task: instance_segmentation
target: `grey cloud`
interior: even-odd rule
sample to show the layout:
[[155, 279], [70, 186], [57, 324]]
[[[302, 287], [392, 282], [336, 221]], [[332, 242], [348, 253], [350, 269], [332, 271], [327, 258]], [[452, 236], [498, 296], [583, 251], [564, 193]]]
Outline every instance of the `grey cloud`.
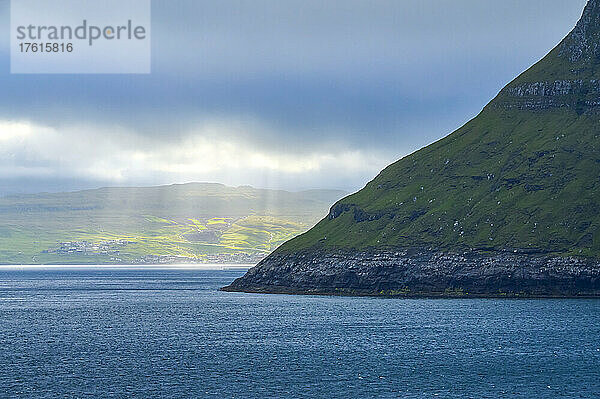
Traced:
[[[6, 45], [0, 42], [0, 119], [26, 120], [58, 128], [79, 124], [100, 126], [108, 135], [122, 127], [153, 140], [139, 140], [142, 144], [181, 141], [196, 128], [214, 120], [240, 121], [240, 128], [222, 133], [243, 145], [263, 146], [275, 151], [293, 148], [299, 155], [326, 148], [378, 150], [389, 162], [450, 132], [475, 114], [509, 80], [538, 59], [566, 34], [579, 17], [586, 0], [403, 0], [346, 0], [342, 1], [292, 0], [222, 0], [218, 1], [158, 0], [153, 2], [153, 74], [148, 76], [29, 76], [9, 75]], [[0, 29], [7, 38], [8, 1], [0, 0]], [[353, 184], [360, 187], [366, 177], [360, 175]]]

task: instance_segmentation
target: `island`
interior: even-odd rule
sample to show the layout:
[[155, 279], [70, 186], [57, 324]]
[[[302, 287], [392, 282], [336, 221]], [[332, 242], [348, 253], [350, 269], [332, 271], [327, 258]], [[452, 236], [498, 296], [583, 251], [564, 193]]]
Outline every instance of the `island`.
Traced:
[[575, 28], [545, 57], [510, 83], [473, 119], [452, 134], [390, 165], [360, 191], [337, 202], [326, 217], [311, 230], [285, 243], [260, 263], [223, 290], [240, 292], [418, 297], [600, 297], [600, 0], [590, 0]]

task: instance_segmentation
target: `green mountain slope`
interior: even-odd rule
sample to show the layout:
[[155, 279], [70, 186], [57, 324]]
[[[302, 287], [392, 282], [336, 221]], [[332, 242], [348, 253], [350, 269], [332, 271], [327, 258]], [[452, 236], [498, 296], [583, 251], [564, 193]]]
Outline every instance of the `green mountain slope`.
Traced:
[[369, 247], [423, 247], [543, 251], [593, 256], [600, 255], [600, 82], [600, 11], [600, 2], [594, 0], [588, 5], [584, 17], [573, 32], [546, 57], [507, 86], [477, 117], [449, 136], [389, 166], [362, 190], [338, 202], [332, 209], [329, 216], [306, 234], [284, 245], [279, 251], [292, 251], [312, 247], [363, 249]]
[[135, 188], [107, 188], [68, 193], [9, 196], [0, 198], [0, 264], [75, 263], [144, 263], [190, 261], [219, 262], [256, 262], [283, 242], [310, 228], [344, 192], [332, 190], [316, 190], [294, 193], [283, 191], [255, 189], [251, 187], [229, 187], [218, 184], [187, 184], [159, 187]]
[[600, 0], [590, 0], [581, 19], [573, 31], [543, 59], [506, 86], [472, 121], [443, 139], [389, 166], [362, 190], [341, 200], [332, 207], [328, 216], [308, 232], [286, 243], [226, 290], [260, 292], [437, 295], [469, 292], [487, 296], [498, 294], [552, 296], [600, 295], [600, 150]]

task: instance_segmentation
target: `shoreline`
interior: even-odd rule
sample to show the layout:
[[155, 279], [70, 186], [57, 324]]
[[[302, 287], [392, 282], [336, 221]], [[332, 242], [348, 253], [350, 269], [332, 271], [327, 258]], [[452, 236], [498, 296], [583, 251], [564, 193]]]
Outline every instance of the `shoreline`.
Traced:
[[457, 253], [418, 249], [400, 250], [394, 251], [365, 252], [343, 251], [331, 253], [320, 251], [309, 251], [287, 254], [274, 253], [227, 287], [223, 287], [222, 291], [308, 295], [326, 295], [406, 298], [600, 298], [600, 260], [594, 259], [565, 258], [549, 255], [535, 255], [508, 253], [498, 253], [488, 254], [472, 252]]
[[521, 293], [483, 294], [471, 294], [467, 293], [459, 295], [446, 294], [441, 292], [437, 293], [390, 294], [389, 293], [361, 292], [357, 292], [334, 290], [321, 290], [317, 291], [303, 290], [269, 289], [238, 289], [228, 286], [218, 289], [222, 292], [271, 295], [277, 295], [331, 297], [349, 297], [362, 298], [410, 300], [429, 299], [459, 299], [504, 299], [509, 300], [554, 299], [558, 300], [565, 299], [591, 299], [600, 300], [600, 294], [596, 295], [591, 294], [577, 295], [555, 295], [541, 294], [537, 295]]
[[116, 270], [247, 270], [254, 266], [253, 264], [178, 264], [136, 265], [122, 264], [124, 265], [106, 264], [69, 264], [65, 265], [61, 264], [48, 264], [44, 265], [0, 265], [0, 271], [13, 270], [62, 270], [66, 269], [79, 270], [93, 269]]

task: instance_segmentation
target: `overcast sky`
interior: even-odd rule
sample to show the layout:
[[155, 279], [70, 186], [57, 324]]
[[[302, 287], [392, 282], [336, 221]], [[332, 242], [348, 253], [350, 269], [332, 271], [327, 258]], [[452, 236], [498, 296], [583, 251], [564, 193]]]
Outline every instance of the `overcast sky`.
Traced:
[[286, 189], [325, 188], [358, 189], [390, 163], [446, 135], [477, 114], [505, 84], [544, 55], [568, 33], [581, 15], [586, 0], [211, 0], [153, 0], [152, 35], [152, 75], [10, 75], [9, 43], [9, 0], [0, 1], [0, 193], [71, 190], [104, 186], [147, 185], [203, 181]]

